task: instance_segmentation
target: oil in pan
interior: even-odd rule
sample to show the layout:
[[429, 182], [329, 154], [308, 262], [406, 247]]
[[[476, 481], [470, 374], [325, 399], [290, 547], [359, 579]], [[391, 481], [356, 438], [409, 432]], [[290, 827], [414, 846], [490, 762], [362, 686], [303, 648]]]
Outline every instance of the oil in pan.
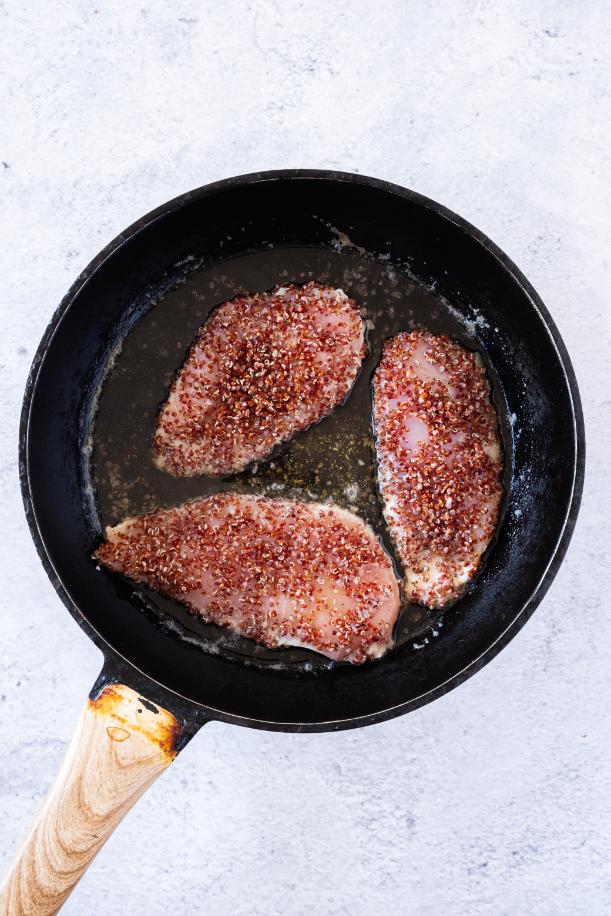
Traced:
[[[294, 247], [265, 248], [204, 267], [196, 263], [167, 291], [151, 296], [152, 303], [132, 325], [113, 354], [112, 369], [106, 373], [98, 395], [98, 407], [91, 432], [91, 482], [102, 529], [132, 515], [221, 491], [314, 501], [330, 501], [360, 515], [378, 532], [400, 572], [384, 521], [377, 487], [371, 412], [371, 378], [378, 363], [384, 339], [418, 326], [456, 338], [469, 348], [480, 350], [489, 372], [506, 452], [510, 454], [511, 433], [497, 379], [477, 341], [475, 321], [467, 322], [452, 305], [417, 282], [404, 265], [400, 267], [354, 246], [339, 232], [337, 242], [332, 248]], [[157, 412], [200, 326], [216, 306], [240, 293], [268, 290], [278, 284], [305, 283], [311, 280], [342, 289], [357, 301], [367, 324], [368, 355], [347, 401], [321, 422], [300, 433], [265, 460], [230, 478], [174, 478], [153, 465], [151, 444]], [[268, 649], [190, 614], [183, 605], [142, 588], [144, 611], [180, 638], [195, 642], [205, 651], [268, 668], [289, 667], [297, 673], [314, 671], [338, 664], [305, 649]], [[429, 637], [443, 621], [440, 614], [415, 605], [403, 606], [395, 631], [396, 644]]]

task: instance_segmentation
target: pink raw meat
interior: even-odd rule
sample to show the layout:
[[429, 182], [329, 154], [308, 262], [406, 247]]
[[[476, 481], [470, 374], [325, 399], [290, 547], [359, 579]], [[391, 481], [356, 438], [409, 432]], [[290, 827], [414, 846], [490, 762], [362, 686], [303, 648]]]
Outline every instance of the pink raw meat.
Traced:
[[267, 456], [274, 447], [323, 418], [346, 398], [356, 378], [366, 351], [363, 322], [356, 303], [341, 291], [312, 282], [302, 286], [277, 287], [272, 293], [245, 294], [221, 305], [204, 324], [172, 386], [168, 398], [159, 414], [154, 441], [154, 459], [158, 467], [176, 476], [225, 475], [239, 472], [251, 463]]
[[179, 601], [201, 617], [271, 647], [296, 646], [312, 649], [330, 658], [358, 663], [381, 656], [389, 647], [401, 600], [392, 562], [370, 527], [354, 514], [334, 506], [229, 494], [219, 494], [132, 518], [106, 531], [107, 542], [98, 547], [95, 556], [102, 564]]
[[497, 416], [491, 400], [490, 386], [480, 357], [445, 336], [434, 336], [424, 330], [398, 335], [385, 344], [381, 361], [374, 377], [374, 418], [377, 450], [379, 487], [384, 503], [384, 512], [404, 573], [403, 591], [410, 601], [438, 608], [457, 598], [480, 565], [481, 558], [495, 531], [503, 491], [501, 480], [503, 464]]

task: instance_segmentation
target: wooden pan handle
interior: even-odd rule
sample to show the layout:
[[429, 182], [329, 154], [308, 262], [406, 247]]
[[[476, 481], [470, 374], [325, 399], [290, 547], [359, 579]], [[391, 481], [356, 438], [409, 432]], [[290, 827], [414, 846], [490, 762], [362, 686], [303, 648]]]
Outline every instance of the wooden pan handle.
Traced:
[[0, 915], [5, 916], [46, 916], [57, 912], [97, 853], [137, 800], [174, 759], [180, 728], [178, 721], [171, 713], [145, 700], [129, 687], [114, 684], [106, 686], [96, 700], [89, 700], [80, 717], [74, 737], [54, 783], [34, 824], [0, 888]]

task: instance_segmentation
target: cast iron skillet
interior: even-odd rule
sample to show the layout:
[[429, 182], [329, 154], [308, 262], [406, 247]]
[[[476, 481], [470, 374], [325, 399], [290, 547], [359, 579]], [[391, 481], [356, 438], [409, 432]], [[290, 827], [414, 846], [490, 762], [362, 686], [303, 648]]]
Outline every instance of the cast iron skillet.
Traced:
[[[128, 685], [148, 702], [137, 715], [161, 707], [176, 716], [177, 750], [208, 719], [286, 731], [325, 731], [366, 725], [405, 713], [440, 696], [480, 669], [514, 636], [540, 602], [564, 556], [578, 513], [584, 466], [584, 430], [577, 384], [564, 344], [540, 298], [512, 262], [482, 233], [443, 207], [411, 191], [361, 175], [293, 169], [232, 178], [189, 192], [142, 218], [113, 241], [86, 269], [65, 297], [44, 336], [34, 360], [24, 400], [20, 447], [21, 482], [28, 521], [45, 569], [71, 614], [104, 653], [105, 664], [91, 697], [113, 684]], [[406, 607], [397, 630], [397, 647], [378, 662], [358, 667], [329, 663], [303, 650], [268, 652], [215, 627], [200, 625], [181, 609], [99, 569], [90, 558], [105, 525], [160, 504], [170, 505], [217, 488], [331, 499], [355, 507], [385, 535], [374, 486], [368, 386], [383, 337], [415, 325], [450, 334], [483, 354], [492, 381], [506, 452], [506, 500], [497, 538], [479, 578], [440, 620]], [[346, 406], [257, 469], [224, 481], [175, 480], [152, 468], [149, 448], [155, 414], [196, 330], [212, 307], [239, 292], [316, 278], [342, 287], [363, 305], [369, 317], [370, 356]]]

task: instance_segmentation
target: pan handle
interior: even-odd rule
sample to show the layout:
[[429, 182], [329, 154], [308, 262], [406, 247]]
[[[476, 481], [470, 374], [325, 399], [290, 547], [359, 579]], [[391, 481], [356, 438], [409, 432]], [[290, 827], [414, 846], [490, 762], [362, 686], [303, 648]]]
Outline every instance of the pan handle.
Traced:
[[79, 719], [73, 739], [62, 765], [32, 828], [0, 888], [0, 916], [48, 916], [57, 912], [95, 856], [136, 801], [172, 762], [184, 740], [181, 735], [181, 724], [171, 712], [148, 700], [124, 684], [107, 683], [95, 699], [89, 699]]

